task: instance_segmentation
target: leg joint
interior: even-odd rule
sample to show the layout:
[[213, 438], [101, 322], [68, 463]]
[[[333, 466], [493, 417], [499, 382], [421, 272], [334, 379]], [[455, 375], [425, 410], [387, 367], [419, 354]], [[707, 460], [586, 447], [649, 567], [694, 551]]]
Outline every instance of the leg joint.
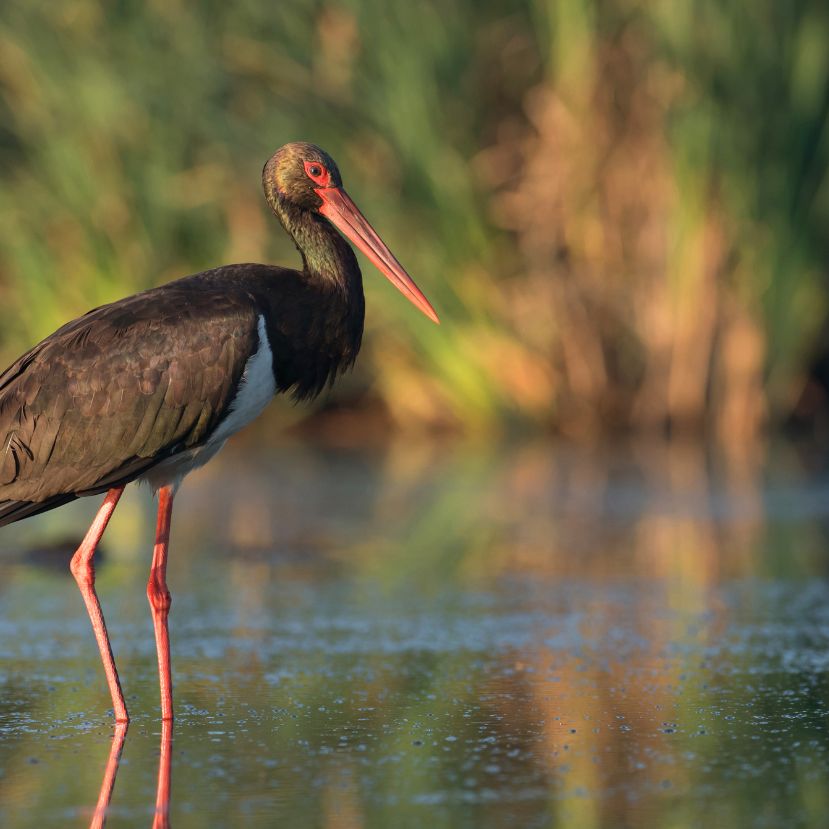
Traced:
[[147, 586], [147, 594], [149, 602], [154, 611], [161, 612], [169, 612], [172, 602], [171, 594], [166, 584], [158, 581], [151, 576]]
[[92, 586], [95, 582], [95, 571], [93, 563], [91, 559], [80, 555], [80, 549], [72, 558], [70, 562], [70, 571], [78, 584], [82, 584]]

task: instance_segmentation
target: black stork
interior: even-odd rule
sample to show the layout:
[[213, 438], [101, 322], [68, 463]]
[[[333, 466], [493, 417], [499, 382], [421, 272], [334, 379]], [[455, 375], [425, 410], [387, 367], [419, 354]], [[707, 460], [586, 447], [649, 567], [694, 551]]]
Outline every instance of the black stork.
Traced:
[[276, 393], [290, 393], [297, 399], [311, 399], [353, 363], [360, 347], [364, 321], [364, 299], [361, 274], [354, 252], [337, 230], [346, 236], [422, 312], [438, 323], [434, 309], [345, 192], [336, 163], [316, 145], [298, 142], [285, 145], [270, 158], [262, 171], [266, 200], [302, 255], [302, 270], [259, 264], [232, 264], [189, 276], [95, 309], [63, 326], [22, 356], [0, 376], [0, 526], [49, 510], [83, 496], [107, 493], [101, 507], [71, 561], [71, 570], [82, 594], [102, 658], [117, 721], [127, 722], [128, 715], [94, 582], [93, 555], [127, 483], [144, 480], [158, 493], [157, 530], [147, 590], [157, 645], [163, 721], [173, 718], [168, 622], [171, 599], [165, 578], [173, 498], [184, 476], [213, 457], [229, 437], [258, 416]]

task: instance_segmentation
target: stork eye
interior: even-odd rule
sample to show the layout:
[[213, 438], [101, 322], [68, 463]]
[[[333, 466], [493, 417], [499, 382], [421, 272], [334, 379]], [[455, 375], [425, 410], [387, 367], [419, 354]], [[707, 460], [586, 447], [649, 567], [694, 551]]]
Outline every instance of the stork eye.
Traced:
[[309, 178], [316, 184], [323, 187], [328, 186], [330, 179], [330, 174], [327, 168], [322, 163], [310, 161], [304, 161], [304, 167], [305, 171]]

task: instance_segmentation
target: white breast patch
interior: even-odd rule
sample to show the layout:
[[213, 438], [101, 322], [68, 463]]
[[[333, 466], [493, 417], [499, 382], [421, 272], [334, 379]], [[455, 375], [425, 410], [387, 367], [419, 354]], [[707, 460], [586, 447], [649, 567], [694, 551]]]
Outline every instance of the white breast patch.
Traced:
[[258, 319], [258, 332], [259, 342], [257, 350], [247, 361], [236, 395], [225, 418], [220, 423], [204, 445], [172, 456], [146, 472], [141, 478], [149, 483], [153, 491], [171, 484], [177, 489], [184, 476], [208, 461], [221, 449], [227, 439], [257, 417], [273, 398], [276, 390], [274, 378], [272, 353], [267, 336], [264, 317], [260, 315]]
[[276, 390], [273, 371], [273, 357], [267, 335], [264, 316], [260, 315], [258, 319], [258, 332], [259, 342], [257, 351], [247, 360], [235, 398], [231, 404], [229, 413], [220, 423], [209, 439], [210, 443], [223, 441], [252, 421], [261, 413], [272, 399]]

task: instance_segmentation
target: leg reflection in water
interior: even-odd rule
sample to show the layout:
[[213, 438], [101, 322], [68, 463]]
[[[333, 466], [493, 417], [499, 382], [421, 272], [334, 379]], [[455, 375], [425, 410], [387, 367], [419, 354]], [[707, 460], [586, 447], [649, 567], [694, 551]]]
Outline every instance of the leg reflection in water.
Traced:
[[[105, 824], [128, 728], [128, 722], [117, 722], [115, 728], [109, 755], [105, 769], [97, 803], [90, 824], [90, 829], [103, 829]], [[162, 725], [158, 777], [153, 825], [153, 829], [170, 829], [169, 812], [173, 720], [163, 720]]]
[[104, 826], [106, 819], [106, 812], [108, 808], [114, 787], [116, 775], [120, 760], [129, 723], [118, 721], [115, 726], [112, 743], [103, 778], [96, 807], [90, 825], [90, 829], [100, 829]]
[[163, 719], [162, 724], [161, 742], [154, 822], [153, 829], [169, 829], [169, 813], [171, 766], [171, 758], [173, 719]]

